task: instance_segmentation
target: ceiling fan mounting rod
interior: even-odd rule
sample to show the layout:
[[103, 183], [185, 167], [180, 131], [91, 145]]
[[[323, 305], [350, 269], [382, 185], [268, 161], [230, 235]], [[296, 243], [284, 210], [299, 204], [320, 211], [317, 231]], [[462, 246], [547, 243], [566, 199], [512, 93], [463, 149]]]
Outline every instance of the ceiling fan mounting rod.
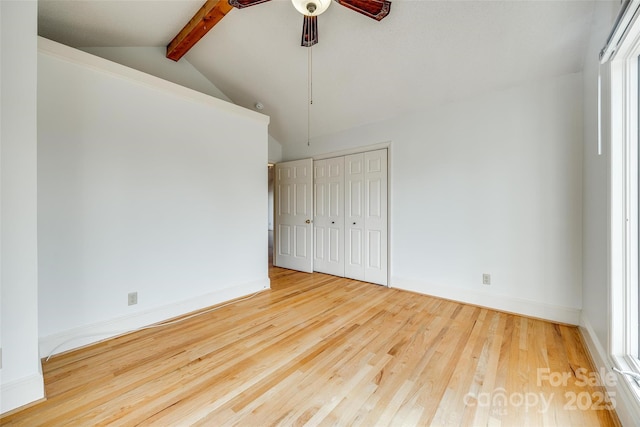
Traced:
[[310, 146], [311, 122], [311, 106], [313, 103], [313, 69], [312, 52], [312, 48], [310, 45], [308, 52], [308, 92], [307, 115], [307, 145]]

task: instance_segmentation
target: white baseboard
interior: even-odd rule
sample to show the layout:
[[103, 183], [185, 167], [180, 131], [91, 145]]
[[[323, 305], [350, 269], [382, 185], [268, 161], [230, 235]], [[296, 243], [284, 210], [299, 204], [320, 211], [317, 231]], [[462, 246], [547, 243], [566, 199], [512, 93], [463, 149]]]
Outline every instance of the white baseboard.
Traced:
[[42, 358], [65, 351], [77, 348], [119, 335], [159, 322], [231, 300], [270, 288], [270, 279], [265, 279], [231, 287], [172, 304], [132, 314], [101, 322], [72, 329], [40, 338], [39, 343], [39, 351]]
[[35, 374], [7, 383], [2, 383], [0, 387], [0, 413], [4, 413], [44, 398], [44, 382], [42, 374]]
[[[640, 420], [640, 408], [631, 390], [628, 389], [623, 381], [616, 381], [614, 385], [607, 381], [601, 381], [606, 387], [607, 391], [615, 400], [616, 404], [615, 408], [618, 416], [623, 426], [637, 426], [637, 420]], [[580, 329], [586, 345], [598, 372], [605, 372], [612, 377], [618, 378], [616, 373], [611, 370], [613, 364], [600, 342], [588, 319], [584, 316], [580, 317]]]
[[579, 325], [581, 309], [542, 303], [535, 301], [478, 291], [453, 287], [447, 287], [399, 277], [391, 277], [392, 287], [434, 296], [493, 309], [572, 325]]

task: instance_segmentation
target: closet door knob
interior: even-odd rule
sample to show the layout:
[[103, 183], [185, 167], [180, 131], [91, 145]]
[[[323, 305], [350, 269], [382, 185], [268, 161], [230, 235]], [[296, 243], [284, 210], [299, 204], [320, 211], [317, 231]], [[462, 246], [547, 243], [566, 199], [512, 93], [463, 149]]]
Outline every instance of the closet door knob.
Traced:
[[306, 224], [310, 224], [311, 222], [308, 218], [305, 222]]
[[353, 225], [356, 225], [356, 222], [353, 222]]
[[335, 224], [335, 221], [332, 221], [331, 224]]

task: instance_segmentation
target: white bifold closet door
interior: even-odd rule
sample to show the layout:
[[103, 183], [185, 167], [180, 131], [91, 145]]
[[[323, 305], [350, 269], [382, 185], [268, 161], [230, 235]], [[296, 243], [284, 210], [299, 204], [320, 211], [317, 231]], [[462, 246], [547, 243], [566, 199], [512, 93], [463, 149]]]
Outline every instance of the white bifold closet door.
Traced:
[[314, 270], [320, 272], [344, 277], [344, 157], [328, 159], [314, 161]]
[[309, 159], [275, 164], [275, 202], [274, 265], [281, 267], [308, 272], [315, 271], [383, 285], [388, 284], [387, 225], [387, 149], [315, 161]]
[[344, 161], [345, 181], [345, 262], [344, 277], [385, 285], [387, 284], [387, 149], [345, 156]]

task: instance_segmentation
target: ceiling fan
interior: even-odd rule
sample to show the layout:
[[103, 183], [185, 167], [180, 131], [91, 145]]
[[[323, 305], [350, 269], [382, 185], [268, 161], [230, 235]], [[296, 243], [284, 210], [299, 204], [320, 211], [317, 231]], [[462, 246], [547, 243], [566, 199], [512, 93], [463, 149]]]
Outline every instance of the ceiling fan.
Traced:
[[[293, 5], [298, 11], [304, 15], [301, 46], [306, 47], [311, 47], [318, 42], [318, 35], [317, 16], [325, 12], [331, 3], [331, 0], [292, 0]], [[385, 0], [334, 0], [339, 4], [378, 21], [381, 20], [389, 14], [391, 5], [391, 1]], [[239, 9], [263, 3], [271, 0], [229, 0], [229, 5]]]

